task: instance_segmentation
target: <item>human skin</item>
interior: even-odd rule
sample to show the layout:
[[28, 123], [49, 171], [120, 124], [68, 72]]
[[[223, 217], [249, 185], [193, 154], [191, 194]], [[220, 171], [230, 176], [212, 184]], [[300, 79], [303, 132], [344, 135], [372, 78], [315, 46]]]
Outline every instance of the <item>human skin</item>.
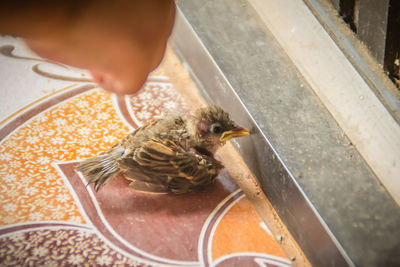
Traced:
[[121, 94], [133, 93], [141, 88], [149, 73], [157, 67], [163, 58], [168, 38], [173, 27], [175, 15], [175, 5], [173, 0], [85, 0], [35, 0], [2, 0], [0, 4], [0, 33], [23, 37], [30, 48], [42, 57], [66, 64], [90, 70], [96, 82], [104, 89]]

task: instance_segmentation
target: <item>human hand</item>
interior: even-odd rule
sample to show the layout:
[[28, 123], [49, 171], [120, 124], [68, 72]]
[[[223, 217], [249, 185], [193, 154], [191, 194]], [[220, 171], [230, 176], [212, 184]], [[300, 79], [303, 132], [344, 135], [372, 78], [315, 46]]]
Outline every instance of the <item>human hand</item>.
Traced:
[[[174, 23], [175, 7], [173, 0], [117, 0], [109, 1], [105, 0], [85, 1], [70, 1], [66, 0], [52, 5], [45, 1], [46, 5], [42, 5], [47, 11], [43, 12], [40, 6], [34, 5], [13, 13], [24, 15], [25, 25], [11, 25], [13, 29], [10, 33], [24, 37], [27, 43], [38, 55], [51, 60], [90, 70], [95, 81], [104, 89], [121, 94], [133, 93], [140, 89], [150, 72], [156, 68], [162, 60], [168, 39]], [[46, 17], [39, 15], [46, 12]], [[5, 27], [0, 27], [1, 32]], [[5, 30], [7, 34], [7, 24]]]

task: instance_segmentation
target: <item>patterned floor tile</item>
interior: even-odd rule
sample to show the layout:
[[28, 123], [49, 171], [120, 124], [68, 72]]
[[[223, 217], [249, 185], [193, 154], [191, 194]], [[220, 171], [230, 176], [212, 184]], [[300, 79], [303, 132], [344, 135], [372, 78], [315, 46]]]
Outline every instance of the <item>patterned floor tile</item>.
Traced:
[[[150, 119], [164, 116], [169, 113], [188, 112], [189, 108], [167, 77], [151, 76], [142, 89], [135, 95], [117, 97], [96, 87], [83, 71], [58, 65], [36, 58], [23, 50], [17, 41], [3, 38], [0, 42], [0, 76], [8, 75], [6, 63], [12, 65], [21, 72], [27, 72], [24, 90], [39, 90], [55, 80], [61, 88], [43, 98], [33, 97], [30, 104], [13, 114], [1, 114], [4, 119], [0, 126], [0, 265], [23, 266], [120, 266], [291, 266], [290, 262], [242, 192], [230, 177], [228, 171], [223, 171], [214, 184], [204, 190], [183, 195], [169, 195], [146, 194], [132, 190], [123, 177], [116, 177], [97, 193], [89, 186], [74, 168], [82, 159], [94, 156], [110, 147], [130, 132]], [[3, 111], [11, 113], [12, 109]]]

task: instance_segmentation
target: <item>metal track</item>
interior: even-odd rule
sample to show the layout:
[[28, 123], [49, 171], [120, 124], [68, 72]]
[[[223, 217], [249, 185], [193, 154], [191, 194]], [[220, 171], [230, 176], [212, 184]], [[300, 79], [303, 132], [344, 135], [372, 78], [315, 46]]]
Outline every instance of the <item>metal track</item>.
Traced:
[[399, 250], [400, 230], [400, 209], [379, 183], [375, 175], [323, 105], [270, 32], [264, 27], [246, 1], [196, 1], [186, 0], [181, 2], [173, 35], [171, 39], [171, 45], [203, 92], [208, 101], [222, 106], [229, 111], [238, 123], [252, 127], [254, 134], [251, 138], [238, 139], [234, 144], [257, 179], [276, 210], [313, 265], [318, 266], [385, 266]]

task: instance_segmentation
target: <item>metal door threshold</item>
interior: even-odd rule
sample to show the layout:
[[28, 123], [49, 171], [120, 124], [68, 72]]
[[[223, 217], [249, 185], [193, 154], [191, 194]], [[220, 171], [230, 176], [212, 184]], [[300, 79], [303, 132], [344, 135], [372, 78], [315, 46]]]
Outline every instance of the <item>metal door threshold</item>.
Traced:
[[265, 193], [313, 266], [387, 266], [391, 264], [400, 264], [400, 259], [395, 257], [400, 254], [400, 208], [379, 181], [377, 177], [309, 84], [271, 32], [267, 30], [247, 1], [231, 0], [205, 1], [184, 0], [180, 2], [174, 32], [171, 38], [171, 45], [210, 103], [218, 104], [230, 112], [237, 122], [252, 128], [254, 134], [249, 138], [238, 139], [234, 144], [250, 169], [258, 179]]

